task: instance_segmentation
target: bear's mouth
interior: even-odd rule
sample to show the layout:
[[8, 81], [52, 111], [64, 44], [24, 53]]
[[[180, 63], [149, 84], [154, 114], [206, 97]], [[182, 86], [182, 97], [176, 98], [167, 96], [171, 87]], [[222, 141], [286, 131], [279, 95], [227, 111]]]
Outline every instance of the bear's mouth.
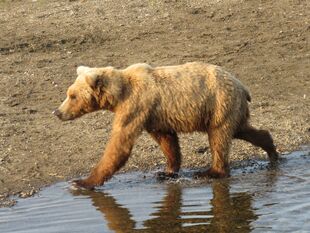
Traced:
[[57, 109], [53, 111], [52, 114], [58, 117], [60, 120], [64, 121], [68, 121], [73, 120], [81, 116], [82, 115], [84, 114], [72, 114], [64, 113]]

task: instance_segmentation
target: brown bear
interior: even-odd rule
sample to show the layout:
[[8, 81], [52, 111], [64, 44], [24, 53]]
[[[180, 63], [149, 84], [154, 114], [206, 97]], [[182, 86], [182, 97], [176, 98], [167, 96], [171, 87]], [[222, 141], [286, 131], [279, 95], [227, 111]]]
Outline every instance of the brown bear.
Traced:
[[83, 66], [77, 68], [77, 78], [73, 85], [69, 87], [65, 101], [53, 113], [62, 120], [72, 120], [85, 114], [99, 110], [109, 110], [115, 113], [111, 137], [107, 145], [103, 156], [88, 178], [76, 181], [78, 186], [90, 189], [102, 184], [106, 181], [125, 164], [129, 157], [135, 141], [145, 129], [159, 145], [167, 159], [166, 175], [171, 176], [179, 172], [181, 161], [181, 154], [177, 133], [187, 133], [195, 131], [207, 132], [212, 155], [212, 165], [206, 175], [213, 177], [229, 177], [229, 162], [228, 155], [231, 143], [233, 138], [242, 139], [266, 151], [271, 161], [277, 161], [278, 157], [272, 138], [268, 131], [255, 129], [249, 123], [249, 110], [248, 103], [251, 99], [249, 92], [243, 84], [231, 74], [219, 66], [197, 62], [174, 66], [152, 67], [147, 64], [136, 64], [123, 69], [117, 69], [112, 67], [96, 68], [91, 68]]

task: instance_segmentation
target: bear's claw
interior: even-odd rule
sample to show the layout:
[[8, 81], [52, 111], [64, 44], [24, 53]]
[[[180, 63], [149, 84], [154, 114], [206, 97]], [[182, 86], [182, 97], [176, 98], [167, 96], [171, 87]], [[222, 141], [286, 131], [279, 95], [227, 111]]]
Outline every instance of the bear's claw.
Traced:
[[162, 180], [176, 179], [178, 178], [178, 174], [176, 173], [159, 172], [158, 172], [157, 171], [156, 176], [155, 174], [157, 180], [164, 181]]
[[212, 168], [211, 168], [206, 171], [199, 171], [194, 173], [194, 177], [195, 179], [204, 178], [226, 178], [230, 176], [229, 173], [229, 172], [222, 171], [218, 171]]
[[72, 181], [72, 185], [74, 188], [83, 189], [90, 190], [94, 190], [95, 186], [96, 185], [90, 184], [86, 181], [84, 180], [79, 179], [81, 180], [74, 180]]

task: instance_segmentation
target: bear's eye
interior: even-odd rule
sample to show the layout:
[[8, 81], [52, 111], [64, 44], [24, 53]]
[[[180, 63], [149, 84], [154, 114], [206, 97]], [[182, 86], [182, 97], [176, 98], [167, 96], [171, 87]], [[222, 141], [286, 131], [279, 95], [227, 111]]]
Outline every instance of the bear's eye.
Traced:
[[71, 96], [70, 94], [70, 99], [75, 100], [77, 98], [76, 95], [72, 94]]

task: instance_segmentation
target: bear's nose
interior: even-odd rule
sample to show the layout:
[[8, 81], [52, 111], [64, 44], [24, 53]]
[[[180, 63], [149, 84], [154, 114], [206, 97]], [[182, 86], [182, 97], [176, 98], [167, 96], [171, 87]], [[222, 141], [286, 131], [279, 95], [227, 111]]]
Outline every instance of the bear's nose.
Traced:
[[58, 117], [62, 116], [61, 115], [61, 112], [57, 109], [56, 109], [51, 113], [54, 115]]

